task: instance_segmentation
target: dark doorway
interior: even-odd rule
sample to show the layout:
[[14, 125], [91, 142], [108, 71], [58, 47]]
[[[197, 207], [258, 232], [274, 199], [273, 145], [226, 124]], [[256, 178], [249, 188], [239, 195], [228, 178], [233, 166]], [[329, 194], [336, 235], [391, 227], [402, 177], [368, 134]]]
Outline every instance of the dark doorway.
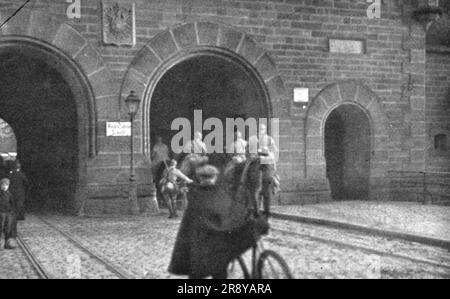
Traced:
[[347, 104], [339, 107], [331, 112], [325, 124], [325, 155], [327, 166], [327, 176], [330, 182], [333, 199], [340, 200], [344, 200], [367, 199], [369, 194], [370, 160], [370, 123], [368, 118], [362, 109], [354, 105]]
[[16, 134], [18, 157], [22, 163], [23, 170], [26, 174], [31, 184], [31, 193], [27, 203], [27, 209], [66, 212], [75, 194], [75, 189], [78, 178], [78, 131], [76, 105], [71, 89], [59, 73], [45, 62], [29, 56], [10, 51], [0, 55], [0, 117], [9, 123]]
[[[170, 146], [172, 138], [177, 132], [171, 130], [172, 121], [176, 118], [183, 117], [193, 122], [194, 116], [194, 110], [202, 110], [203, 120], [214, 117], [220, 119], [225, 129], [226, 118], [268, 118], [266, 98], [263, 88], [253, 74], [238, 62], [221, 56], [213, 55], [202, 55], [180, 62], [165, 73], [158, 83], [152, 97], [150, 111], [150, 128], [151, 144], [157, 135], [162, 136], [165, 143]], [[207, 135], [210, 131], [203, 131], [203, 137]], [[220, 161], [218, 154], [216, 158]]]

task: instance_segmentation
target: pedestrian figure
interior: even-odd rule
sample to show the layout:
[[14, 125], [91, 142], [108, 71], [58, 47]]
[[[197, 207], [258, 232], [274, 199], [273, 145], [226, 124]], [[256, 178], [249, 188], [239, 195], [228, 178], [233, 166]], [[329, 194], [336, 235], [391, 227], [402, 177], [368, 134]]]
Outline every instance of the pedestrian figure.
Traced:
[[12, 166], [12, 168], [9, 174], [10, 184], [11, 184], [10, 188], [10, 192], [13, 196], [16, 203], [16, 209], [17, 207], [16, 213], [17, 221], [21, 221], [25, 220], [25, 204], [27, 200], [27, 197], [29, 185], [28, 179], [21, 169], [21, 164], [19, 160], [15, 160]]
[[14, 213], [15, 209], [15, 202], [13, 197], [9, 191], [10, 182], [8, 178], [4, 178], [0, 180], [0, 242], [4, 234], [4, 241], [5, 239], [4, 248], [7, 249], [12, 249], [16, 248], [16, 247], [13, 235], [13, 231], [15, 223], [15, 217]]
[[160, 183], [161, 188], [161, 192], [164, 198], [170, 214], [168, 218], [174, 218], [178, 217], [177, 213], [176, 200], [179, 192], [185, 192], [180, 186], [178, 180], [181, 180], [189, 184], [193, 182], [192, 180], [180, 171], [177, 167], [177, 160], [171, 160], [169, 167], [165, 170]]
[[163, 197], [161, 191], [158, 184], [161, 179], [163, 173], [167, 166], [166, 166], [170, 159], [169, 156], [169, 149], [167, 145], [163, 143], [161, 136], [158, 136], [156, 144], [153, 147], [151, 155], [152, 163], [152, 170], [153, 180], [155, 184], [157, 191], [157, 198], [163, 201]]

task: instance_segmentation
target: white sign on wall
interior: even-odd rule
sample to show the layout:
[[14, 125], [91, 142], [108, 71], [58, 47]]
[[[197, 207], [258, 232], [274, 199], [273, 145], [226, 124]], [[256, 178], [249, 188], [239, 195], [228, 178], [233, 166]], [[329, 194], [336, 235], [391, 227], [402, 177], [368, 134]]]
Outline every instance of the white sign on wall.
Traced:
[[302, 103], [300, 104], [308, 103], [309, 101], [309, 89], [307, 88], [294, 88], [294, 103]]
[[109, 136], [117, 137], [122, 136], [131, 136], [131, 123], [129, 122], [107, 122], [106, 125], [106, 135]]
[[365, 44], [363, 40], [356, 40], [334, 39], [329, 39], [329, 51], [333, 53], [355, 54], [364, 54], [365, 52]]

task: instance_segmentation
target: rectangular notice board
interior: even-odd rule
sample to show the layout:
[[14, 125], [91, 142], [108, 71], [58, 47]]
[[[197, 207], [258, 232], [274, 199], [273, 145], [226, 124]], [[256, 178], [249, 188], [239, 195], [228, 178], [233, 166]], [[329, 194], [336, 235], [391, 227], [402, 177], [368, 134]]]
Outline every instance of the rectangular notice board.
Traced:
[[131, 136], [131, 123], [129, 122], [107, 122], [106, 125], [106, 135], [115, 137], [122, 136]]

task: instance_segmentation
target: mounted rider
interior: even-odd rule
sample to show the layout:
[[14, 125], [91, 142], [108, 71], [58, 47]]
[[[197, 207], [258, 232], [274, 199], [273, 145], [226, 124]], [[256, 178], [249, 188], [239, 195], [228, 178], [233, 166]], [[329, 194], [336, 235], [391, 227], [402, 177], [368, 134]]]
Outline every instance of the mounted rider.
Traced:
[[183, 152], [189, 154], [193, 154], [206, 155], [207, 153], [207, 149], [206, 145], [203, 141], [202, 139], [203, 137], [201, 132], [197, 131], [194, 134], [194, 139], [187, 143], [185, 147], [184, 148]]
[[276, 172], [276, 159], [278, 151], [278, 148], [275, 141], [271, 136], [267, 134], [267, 126], [264, 124], [260, 124], [258, 136], [254, 135], [249, 138], [249, 152], [251, 156], [259, 155], [261, 160], [262, 181], [263, 180], [261, 193], [262, 197], [263, 213], [268, 217], [270, 213], [270, 204], [280, 185], [280, 180]]
[[242, 136], [242, 134], [240, 131], [236, 131], [234, 141], [229, 145], [227, 149], [227, 153], [229, 153], [233, 154], [233, 156], [232, 160], [237, 163], [241, 163], [245, 161], [246, 160], [247, 146], [248, 144]]

